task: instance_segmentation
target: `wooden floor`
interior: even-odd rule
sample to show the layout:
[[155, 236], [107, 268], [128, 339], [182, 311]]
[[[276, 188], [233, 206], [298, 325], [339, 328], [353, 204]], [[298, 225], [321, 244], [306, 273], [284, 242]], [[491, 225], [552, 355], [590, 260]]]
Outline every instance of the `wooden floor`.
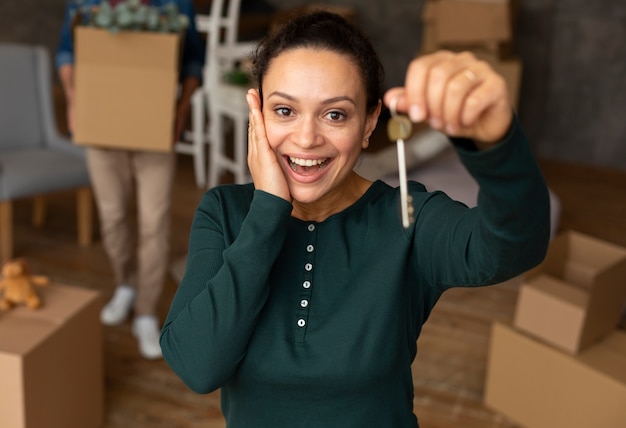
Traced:
[[[474, 428], [515, 427], [508, 420], [484, 407], [482, 400], [490, 326], [493, 320], [511, 320], [517, 295], [516, 284], [470, 290], [453, 290], [444, 295], [425, 327], [419, 342], [419, 354], [414, 364], [415, 408], [423, 428], [440, 428], [455, 427]], [[219, 406], [219, 392], [203, 396], [189, 392], [162, 361], [146, 361], [140, 358], [130, 331], [130, 323], [105, 329], [106, 417], [104, 428], [152, 427], [185, 428], [199, 427], [208, 428], [224, 426]], [[34, 229], [30, 224], [31, 200], [19, 200], [15, 207], [15, 255], [26, 257], [35, 273], [48, 275], [55, 281], [102, 291], [105, 300], [110, 297], [114, 286], [109, 266], [98, 237], [91, 248], [81, 249], [76, 246], [74, 194], [63, 192], [48, 198], [49, 205], [47, 223], [43, 229]], [[562, 202], [561, 228], [577, 230], [626, 247], [626, 171], [612, 171], [545, 161], [541, 164], [548, 182]], [[184, 255], [193, 211], [203, 191], [195, 188], [191, 161], [187, 156], [180, 156], [177, 176], [173, 216], [172, 261]], [[168, 277], [159, 315], [164, 318], [177, 283]]]

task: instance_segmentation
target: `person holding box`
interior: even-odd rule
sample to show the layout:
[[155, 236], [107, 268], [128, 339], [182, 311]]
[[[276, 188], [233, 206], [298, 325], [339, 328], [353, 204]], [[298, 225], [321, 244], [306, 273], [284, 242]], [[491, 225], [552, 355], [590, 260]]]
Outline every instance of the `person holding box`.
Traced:
[[[92, 147], [87, 147], [86, 151], [88, 166], [100, 219], [103, 244], [111, 264], [117, 286], [112, 298], [102, 309], [101, 320], [104, 325], [117, 325], [125, 321], [134, 309], [134, 316], [132, 330], [138, 341], [140, 354], [146, 359], [157, 359], [162, 357], [158, 338], [160, 327], [156, 309], [164, 284], [168, 263], [171, 200], [176, 158], [173, 150], [169, 152], [158, 152]], [[187, 17], [188, 24], [183, 37], [184, 42], [180, 72], [180, 93], [176, 107], [176, 118], [173, 126], [172, 145], [183, 131], [190, 108], [190, 96], [201, 83], [204, 60], [204, 47], [195, 26], [195, 11], [191, 0], [152, 0], [142, 2], [147, 5], [161, 8], [173, 3], [177, 6], [179, 12]], [[70, 133], [73, 128], [74, 106], [74, 42], [72, 25], [75, 17], [87, 8], [101, 6], [100, 0], [70, 0], [67, 4], [59, 45], [56, 55], [56, 65], [66, 98], [68, 126]], [[131, 194], [136, 194], [137, 210], [137, 243], [133, 238], [133, 219], [131, 215]], [[113, 7], [119, 2], [108, 2]]]

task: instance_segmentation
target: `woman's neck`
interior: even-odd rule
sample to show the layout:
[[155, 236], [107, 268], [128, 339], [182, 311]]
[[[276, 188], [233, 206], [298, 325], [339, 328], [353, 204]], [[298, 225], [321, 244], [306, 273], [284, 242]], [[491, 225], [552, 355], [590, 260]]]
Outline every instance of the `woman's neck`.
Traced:
[[360, 176], [353, 171], [346, 180], [345, 184], [320, 200], [310, 203], [301, 203], [297, 201], [293, 201], [293, 208], [291, 216], [304, 221], [309, 221], [322, 222], [331, 216], [340, 212], [351, 206], [360, 199], [369, 188], [372, 182]]

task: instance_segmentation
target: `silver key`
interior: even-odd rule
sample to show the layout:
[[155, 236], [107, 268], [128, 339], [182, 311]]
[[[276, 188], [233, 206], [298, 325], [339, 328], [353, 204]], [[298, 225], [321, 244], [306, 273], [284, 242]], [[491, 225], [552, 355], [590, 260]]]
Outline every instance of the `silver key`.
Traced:
[[408, 193], [405, 153], [405, 145], [404, 140], [411, 136], [412, 125], [407, 116], [398, 114], [396, 110], [397, 98], [394, 98], [390, 104], [391, 118], [388, 123], [387, 130], [388, 137], [391, 141], [395, 140], [397, 145], [398, 165], [400, 189], [401, 215], [402, 223], [404, 228], [408, 228], [414, 220], [414, 211], [412, 203], [412, 199]]

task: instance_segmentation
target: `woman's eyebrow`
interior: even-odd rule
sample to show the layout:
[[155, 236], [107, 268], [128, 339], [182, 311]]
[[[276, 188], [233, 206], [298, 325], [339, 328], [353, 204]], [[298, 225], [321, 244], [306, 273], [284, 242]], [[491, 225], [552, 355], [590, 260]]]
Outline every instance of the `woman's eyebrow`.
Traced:
[[277, 91], [275, 91], [267, 95], [267, 97], [268, 99], [274, 96], [276, 96], [284, 98], [291, 101], [297, 101], [297, 98], [294, 97], [283, 92]]
[[[356, 106], [356, 102], [348, 96], [339, 96], [333, 97], [322, 101], [322, 104], [325, 105], [331, 104], [342, 101], [347, 101]], [[274, 91], [267, 96], [268, 99], [274, 96], [284, 98], [290, 101], [297, 101], [297, 98], [283, 92], [278, 91]]]
[[356, 102], [351, 98], [347, 96], [337, 96], [339, 97], [334, 97], [323, 101], [322, 104], [327, 105], [327, 104], [331, 104], [342, 101], [347, 101], [356, 106]]

